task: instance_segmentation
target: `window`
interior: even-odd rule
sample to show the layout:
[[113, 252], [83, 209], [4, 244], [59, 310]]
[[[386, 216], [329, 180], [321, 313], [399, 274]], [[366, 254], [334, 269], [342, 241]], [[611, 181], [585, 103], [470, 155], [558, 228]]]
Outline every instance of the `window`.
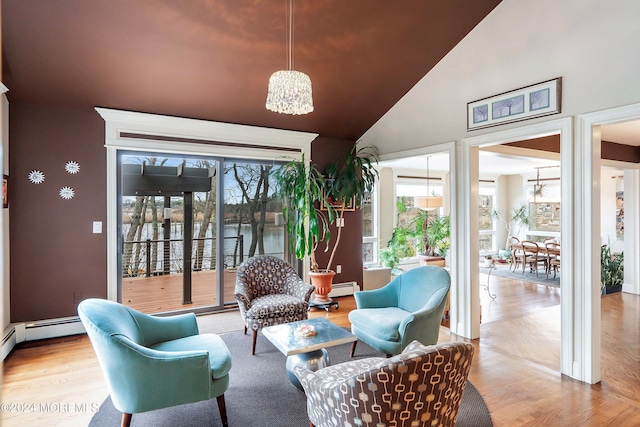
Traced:
[[373, 192], [368, 194], [364, 197], [362, 205], [363, 223], [363, 264], [368, 265], [373, 265], [378, 263], [379, 236], [378, 227], [377, 200], [377, 185]]
[[480, 254], [486, 254], [496, 252], [495, 236], [496, 232], [495, 227], [496, 222], [492, 214], [495, 208], [495, 183], [481, 183], [479, 190], [479, 246]]

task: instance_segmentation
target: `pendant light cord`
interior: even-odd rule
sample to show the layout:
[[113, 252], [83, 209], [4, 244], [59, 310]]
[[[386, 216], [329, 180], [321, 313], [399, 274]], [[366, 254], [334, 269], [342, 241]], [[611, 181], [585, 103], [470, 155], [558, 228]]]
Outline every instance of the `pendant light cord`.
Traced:
[[287, 64], [289, 70], [294, 70], [293, 43], [293, 0], [289, 0], [288, 22], [289, 26], [288, 37], [288, 53]]

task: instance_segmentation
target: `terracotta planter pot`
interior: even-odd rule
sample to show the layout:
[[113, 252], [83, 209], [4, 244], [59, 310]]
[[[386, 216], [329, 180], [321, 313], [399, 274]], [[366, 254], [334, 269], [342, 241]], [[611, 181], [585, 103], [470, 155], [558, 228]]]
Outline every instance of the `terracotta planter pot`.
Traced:
[[329, 303], [331, 300], [328, 296], [332, 289], [332, 282], [335, 272], [331, 270], [320, 270], [318, 271], [313, 271], [309, 272], [309, 276], [312, 284], [315, 288], [315, 297], [314, 302], [318, 304]]

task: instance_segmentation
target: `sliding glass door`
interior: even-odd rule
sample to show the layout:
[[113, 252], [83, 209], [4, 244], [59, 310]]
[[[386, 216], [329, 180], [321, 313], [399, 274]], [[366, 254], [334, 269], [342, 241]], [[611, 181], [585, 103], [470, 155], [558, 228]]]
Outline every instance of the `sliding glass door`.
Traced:
[[118, 162], [120, 172], [119, 199], [120, 273], [120, 299], [125, 304], [147, 313], [219, 309], [236, 302], [233, 295], [236, 268], [248, 257], [259, 254], [268, 254], [282, 258], [284, 254], [284, 228], [282, 221], [280, 200], [272, 197], [274, 188], [269, 172], [276, 166], [272, 163], [242, 160], [177, 156], [155, 153], [120, 153]]

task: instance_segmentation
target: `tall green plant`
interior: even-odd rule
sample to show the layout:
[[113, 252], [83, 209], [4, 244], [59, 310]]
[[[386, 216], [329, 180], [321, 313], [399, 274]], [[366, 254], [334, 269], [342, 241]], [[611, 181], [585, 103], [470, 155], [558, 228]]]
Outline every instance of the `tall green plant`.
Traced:
[[608, 245], [603, 245], [601, 248], [601, 289], [603, 289], [607, 286], [611, 286], [622, 285], [624, 281], [624, 257], [623, 252], [617, 253], [613, 253]]
[[[292, 160], [273, 170], [273, 175], [278, 185], [276, 193], [283, 201], [283, 215], [289, 240], [289, 246], [292, 253], [300, 260], [307, 256], [311, 256], [311, 268], [316, 271], [318, 267], [314, 254], [319, 242], [324, 242], [327, 246], [332, 238], [329, 229], [329, 223], [334, 219], [334, 211], [328, 203], [324, 189], [326, 184], [325, 180], [313, 165], [306, 162], [303, 155], [301, 160]], [[322, 200], [328, 208], [326, 217], [317, 207]]]
[[[341, 222], [346, 207], [353, 202], [356, 208], [360, 208], [365, 194], [372, 192], [379, 175], [375, 166], [378, 162], [377, 149], [370, 146], [358, 147], [357, 141], [344, 158], [333, 163], [327, 167], [325, 171], [327, 179], [327, 197], [334, 205], [341, 206], [335, 209], [337, 220]], [[340, 241], [343, 227], [338, 227], [336, 238], [326, 269], [331, 269], [335, 254]]]

